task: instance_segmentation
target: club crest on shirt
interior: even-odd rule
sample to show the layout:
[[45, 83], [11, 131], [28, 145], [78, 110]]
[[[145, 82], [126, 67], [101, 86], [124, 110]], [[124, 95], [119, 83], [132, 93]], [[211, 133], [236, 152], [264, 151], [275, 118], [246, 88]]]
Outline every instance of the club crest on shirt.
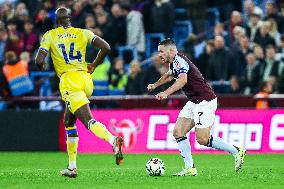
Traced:
[[178, 70], [181, 66], [179, 62], [175, 62], [175, 66]]

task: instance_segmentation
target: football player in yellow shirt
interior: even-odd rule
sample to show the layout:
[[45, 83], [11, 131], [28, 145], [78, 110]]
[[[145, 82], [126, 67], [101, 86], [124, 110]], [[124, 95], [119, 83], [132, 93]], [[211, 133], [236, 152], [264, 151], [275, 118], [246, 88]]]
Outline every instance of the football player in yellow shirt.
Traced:
[[[116, 159], [116, 164], [121, 165], [123, 157], [121, 149], [123, 141], [122, 137], [115, 137], [109, 132], [103, 124], [94, 119], [90, 110], [88, 97], [90, 97], [94, 88], [90, 73], [92, 73], [96, 67], [105, 57], [110, 50], [109, 44], [104, 40], [89, 30], [76, 28], [72, 27], [70, 20], [71, 18], [69, 9], [63, 8], [58, 8], [56, 11], [56, 23], [58, 27], [46, 32], [43, 36], [35, 61], [41, 71], [45, 71], [46, 64], [44, 60], [46, 56], [50, 53], [57, 74], [60, 79], [60, 83], [59, 86], [62, 98], [66, 105], [64, 117], [64, 123], [66, 131], [67, 141], [67, 148], [69, 159], [69, 164], [67, 168], [61, 171], [61, 175], [75, 178], [77, 175], [76, 162], [78, 143], [78, 133], [75, 123], [77, 118], [93, 133], [98, 137], [110, 143], [113, 147]], [[99, 48], [100, 50], [96, 58], [92, 64], [87, 65], [85, 59], [86, 47], [89, 42], [95, 47]]]

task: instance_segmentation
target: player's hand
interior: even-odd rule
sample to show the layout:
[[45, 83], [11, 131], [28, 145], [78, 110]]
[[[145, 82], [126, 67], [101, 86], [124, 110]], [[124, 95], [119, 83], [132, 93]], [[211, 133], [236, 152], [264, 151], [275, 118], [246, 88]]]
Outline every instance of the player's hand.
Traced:
[[92, 74], [94, 71], [96, 67], [92, 64], [89, 64], [87, 65], [88, 73]]
[[154, 84], [150, 84], [147, 86], [147, 90], [150, 92], [153, 91], [156, 87], [156, 85]]
[[161, 92], [156, 95], [155, 96], [157, 100], [162, 100], [167, 99], [168, 95], [168, 94], [164, 92]]

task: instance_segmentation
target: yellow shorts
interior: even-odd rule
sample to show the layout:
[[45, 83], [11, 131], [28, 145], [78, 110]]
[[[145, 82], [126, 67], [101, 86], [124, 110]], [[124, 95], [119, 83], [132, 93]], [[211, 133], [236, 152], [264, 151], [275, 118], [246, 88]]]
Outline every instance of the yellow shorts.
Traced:
[[89, 103], [88, 97], [92, 95], [94, 88], [93, 82], [90, 74], [85, 71], [74, 71], [70, 72], [67, 72], [63, 74], [60, 78], [60, 82], [59, 86], [62, 98], [62, 99], [66, 104], [70, 111], [74, 114], [75, 111], [84, 105]]

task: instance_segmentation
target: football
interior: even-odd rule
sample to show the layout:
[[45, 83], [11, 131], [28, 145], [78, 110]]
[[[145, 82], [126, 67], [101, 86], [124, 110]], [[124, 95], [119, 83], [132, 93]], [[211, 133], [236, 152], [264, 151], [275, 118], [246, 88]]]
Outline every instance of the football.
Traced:
[[148, 175], [153, 176], [161, 176], [163, 175], [165, 171], [165, 167], [164, 163], [161, 159], [157, 158], [151, 158], [146, 164], [146, 173], [147, 171]]

